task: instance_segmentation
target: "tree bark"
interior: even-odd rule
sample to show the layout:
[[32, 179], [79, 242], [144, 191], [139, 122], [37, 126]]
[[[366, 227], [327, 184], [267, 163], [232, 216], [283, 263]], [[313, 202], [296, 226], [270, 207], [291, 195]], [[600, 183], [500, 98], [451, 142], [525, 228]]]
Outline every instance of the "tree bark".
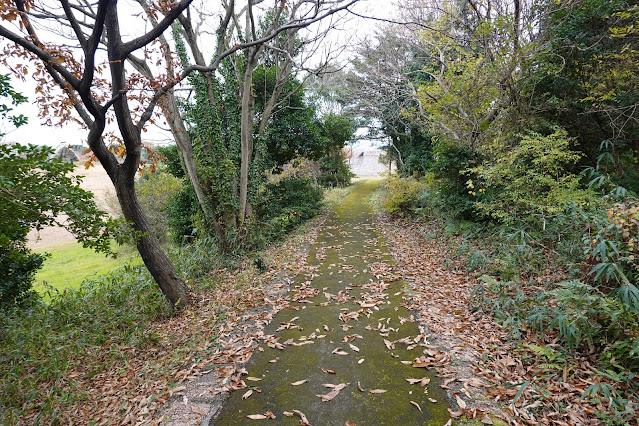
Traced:
[[240, 222], [244, 221], [248, 214], [248, 173], [251, 163], [253, 154], [254, 108], [255, 100], [253, 94], [253, 74], [256, 63], [258, 50], [256, 47], [248, 50], [246, 68], [244, 75], [242, 89], [241, 112], [241, 151], [239, 205], [239, 218]]
[[114, 183], [117, 196], [121, 206], [125, 219], [133, 224], [133, 229], [141, 235], [136, 241], [136, 246], [145, 265], [168, 300], [173, 308], [178, 310], [188, 305], [190, 300], [187, 289], [182, 280], [178, 278], [176, 269], [162, 249], [158, 241], [151, 231], [146, 217], [139, 204], [133, 184], [120, 172], [124, 170], [118, 170], [118, 177]]
[[187, 175], [196, 195], [198, 202], [206, 220], [210, 220], [213, 224], [217, 236], [220, 242], [222, 250], [227, 251], [229, 243], [223, 228], [211, 210], [199, 179], [196, 168], [196, 162], [191, 141], [181, 116], [180, 116], [175, 97], [174, 92], [170, 91], [167, 95], [163, 107], [163, 111], [173, 135], [179, 152], [181, 153]]
[[146, 217], [139, 204], [135, 190], [135, 176], [139, 167], [141, 155], [141, 130], [134, 124], [126, 96], [117, 95], [126, 92], [127, 84], [124, 62], [128, 55], [122, 40], [119, 27], [116, 2], [111, 2], [107, 7], [105, 25], [107, 36], [107, 49], [114, 100], [113, 104], [117, 125], [126, 149], [126, 157], [122, 164], [118, 164], [103, 144], [102, 139], [103, 123], [101, 131], [89, 136], [89, 144], [101, 163], [104, 159], [108, 164], [103, 164], [113, 183], [125, 219], [131, 223], [137, 239], [136, 246], [145, 265], [174, 309], [181, 309], [190, 303], [185, 283], [177, 277], [176, 270], [151, 232]]

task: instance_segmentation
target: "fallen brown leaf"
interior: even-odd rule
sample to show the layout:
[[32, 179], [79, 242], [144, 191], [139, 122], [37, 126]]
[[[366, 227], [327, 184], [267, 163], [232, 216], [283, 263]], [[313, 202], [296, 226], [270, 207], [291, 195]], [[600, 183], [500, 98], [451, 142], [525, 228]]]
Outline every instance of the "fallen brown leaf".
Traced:
[[485, 414], [481, 419], [481, 421], [483, 424], [487, 424], [491, 425], [495, 423], [491, 419], [488, 414]]
[[348, 386], [348, 383], [342, 383], [338, 385], [337, 384], [335, 388], [327, 394], [323, 395], [316, 395], [316, 396], [321, 398], [323, 402], [327, 402], [331, 400], [337, 396], [341, 390], [347, 386]]
[[423, 412], [421, 408], [418, 403], [414, 402], [415, 401], [410, 401], [410, 403], [416, 407], [420, 412]]
[[300, 416], [300, 424], [304, 426], [311, 426], [308, 420], [305, 415], [301, 411], [297, 410], [293, 410], [291, 411], [299, 416]]
[[301, 380], [291, 383], [292, 386], [298, 386], [303, 384], [309, 381], [305, 379], [303, 380]]
[[247, 415], [248, 418], [254, 420], [263, 420], [268, 418], [264, 415], [260, 414], [254, 414], [252, 415]]
[[338, 347], [332, 351], [332, 354], [343, 355], [348, 355], [348, 353], [344, 351], [343, 351], [341, 347]]
[[457, 394], [456, 397], [456, 401], [459, 406], [462, 410], [467, 408], [467, 406], [466, 402], [461, 399]]
[[197, 407], [198, 406], [191, 405], [191, 411], [194, 413], [199, 414], [204, 416], [208, 414], [208, 413]]
[[368, 392], [375, 394], [379, 394], [387, 392], [387, 390], [381, 389], [373, 389]]

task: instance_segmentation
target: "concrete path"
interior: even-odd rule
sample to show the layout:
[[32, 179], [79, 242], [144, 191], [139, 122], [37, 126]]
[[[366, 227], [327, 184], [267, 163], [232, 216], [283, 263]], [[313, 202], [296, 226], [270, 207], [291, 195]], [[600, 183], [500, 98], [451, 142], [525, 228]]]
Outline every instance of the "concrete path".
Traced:
[[326, 223], [310, 255], [309, 262], [319, 266], [311, 280], [299, 278], [291, 292], [291, 308], [280, 311], [265, 331], [266, 338], [247, 366], [243, 379], [248, 387], [232, 393], [217, 415], [204, 422], [217, 425], [270, 424], [294, 425], [298, 424], [327, 425], [444, 425], [449, 419], [445, 394], [436, 378], [425, 368], [420, 368], [420, 358], [430, 347], [422, 337], [411, 313], [401, 306], [404, 283], [393, 279], [390, 266], [392, 260], [375, 228], [369, 200], [380, 181], [366, 181], [358, 186], [348, 198], [338, 206]]

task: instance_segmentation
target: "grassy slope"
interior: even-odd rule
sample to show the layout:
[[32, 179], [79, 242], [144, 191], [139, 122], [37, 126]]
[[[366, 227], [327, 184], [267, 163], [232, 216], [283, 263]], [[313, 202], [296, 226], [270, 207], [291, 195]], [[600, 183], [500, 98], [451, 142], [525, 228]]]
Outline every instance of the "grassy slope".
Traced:
[[51, 256], [46, 259], [42, 269], [37, 273], [34, 288], [41, 293], [45, 290], [44, 281], [58, 290], [78, 287], [85, 279], [98, 277], [107, 273], [113, 269], [128, 263], [136, 264], [140, 262], [139, 256], [133, 249], [126, 247], [118, 247], [118, 257], [114, 259], [84, 247], [79, 242], [68, 242], [50, 246], [46, 248], [33, 250], [38, 253], [50, 253]]

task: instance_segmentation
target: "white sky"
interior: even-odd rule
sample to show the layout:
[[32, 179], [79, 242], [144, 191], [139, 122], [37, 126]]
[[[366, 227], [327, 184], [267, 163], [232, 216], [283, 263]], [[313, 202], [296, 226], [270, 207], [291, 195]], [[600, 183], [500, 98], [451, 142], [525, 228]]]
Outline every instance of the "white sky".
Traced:
[[[43, 125], [38, 117], [38, 109], [34, 103], [36, 82], [27, 78], [24, 82], [12, 78], [13, 87], [18, 91], [29, 98], [28, 102], [14, 109], [14, 113], [23, 114], [29, 118], [28, 124], [18, 129], [11, 130], [5, 126], [7, 133], [4, 140], [23, 144], [27, 143], [57, 147], [61, 144], [85, 144], [87, 131], [83, 129], [77, 124], [70, 122], [63, 127], [52, 127]], [[332, 43], [337, 44], [357, 45], [361, 39], [372, 34], [378, 23], [374, 21], [361, 19], [351, 15], [344, 25], [344, 30], [336, 32], [331, 36]], [[358, 13], [364, 15], [389, 18], [397, 8], [388, 0], [362, 0], [352, 9]], [[172, 141], [171, 133], [150, 125], [147, 132], [143, 135], [145, 139], [157, 143], [166, 143]], [[338, 60], [346, 62], [350, 53], [347, 49]], [[0, 73], [4, 74], [9, 73], [4, 64], [0, 64]], [[359, 146], [365, 148], [372, 144], [360, 141]]]

